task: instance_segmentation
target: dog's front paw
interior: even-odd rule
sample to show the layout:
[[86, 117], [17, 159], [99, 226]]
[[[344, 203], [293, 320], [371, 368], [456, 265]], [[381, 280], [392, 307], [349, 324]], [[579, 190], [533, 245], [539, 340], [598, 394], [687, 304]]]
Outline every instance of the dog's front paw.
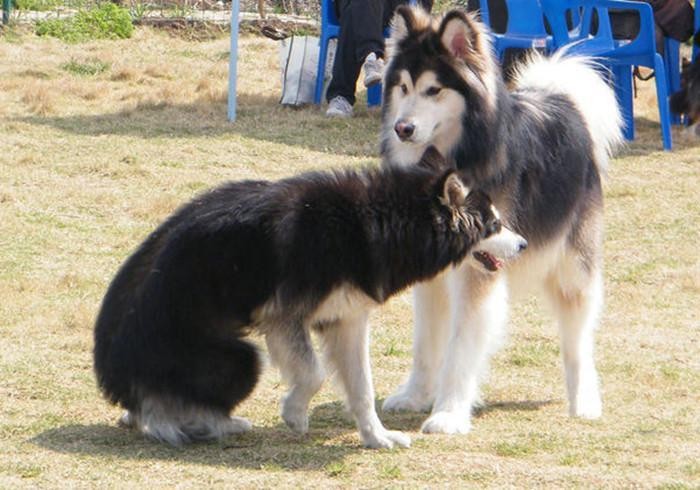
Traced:
[[300, 434], [304, 434], [308, 432], [309, 424], [308, 416], [305, 409], [301, 409], [290, 404], [284, 402], [281, 416], [287, 426], [293, 431]]
[[227, 433], [231, 434], [235, 434], [247, 432], [252, 429], [252, 423], [248, 420], [244, 418], [235, 416], [231, 416], [227, 430]]
[[423, 424], [421, 428], [422, 432], [427, 433], [461, 434], [465, 434], [469, 432], [471, 428], [470, 418], [467, 414], [442, 411], [432, 414]]
[[362, 436], [363, 437], [363, 443], [364, 447], [373, 449], [390, 448], [397, 446], [406, 448], [409, 447], [411, 442], [410, 437], [403, 433], [398, 431], [393, 431], [384, 430]]
[[415, 412], [427, 412], [431, 407], [432, 403], [426, 397], [416, 393], [411, 392], [409, 389], [404, 388], [400, 388], [396, 393], [386, 398], [382, 405], [382, 410], [388, 412], [406, 411]]
[[134, 418], [131, 414], [130, 411], [126, 410], [120, 417], [117, 422], [118, 425], [122, 427], [131, 428], [135, 426], [135, 423]]
[[587, 419], [596, 419], [600, 417], [602, 413], [602, 405], [598, 379], [595, 369], [592, 368], [579, 372], [579, 382], [570, 395], [569, 412], [571, 416]]
[[570, 415], [574, 417], [578, 417], [586, 419], [597, 419], [601, 417], [602, 413], [602, 404], [599, 392], [596, 389], [595, 391], [588, 393], [583, 397], [580, 393], [570, 405]]

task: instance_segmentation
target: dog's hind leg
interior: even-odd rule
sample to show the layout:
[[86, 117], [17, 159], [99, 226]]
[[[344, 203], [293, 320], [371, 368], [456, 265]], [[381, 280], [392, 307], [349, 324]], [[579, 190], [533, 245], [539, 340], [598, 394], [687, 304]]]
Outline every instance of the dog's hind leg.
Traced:
[[414, 300], [415, 321], [413, 345], [413, 366], [408, 381], [393, 394], [385, 399], [382, 409], [386, 411], [425, 411], [429, 410], [434, 400], [437, 380], [449, 332], [450, 312], [448, 281], [448, 275], [455, 272], [451, 271], [439, 276], [429, 282], [416, 285], [413, 292]]
[[455, 295], [453, 302], [453, 319], [451, 333], [443, 363], [436, 398], [431, 415], [423, 424], [422, 431], [428, 433], [465, 433], [470, 430], [472, 409], [480, 400], [479, 385], [488, 368], [488, 362], [491, 355], [499, 345], [507, 319], [507, 289], [506, 280], [503, 274], [490, 275], [474, 269], [468, 265], [463, 265], [454, 277], [453, 291]]
[[323, 370], [318, 361], [311, 343], [308, 330], [299, 323], [295, 323], [291, 326], [280, 326], [266, 334], [266, 342], [273, 363], [278, 366], [283, 378], [288, 385], [289, 389], [282, 401], [281, 415], [286, 424], [295, 432], [304, 433], [308, 432], [308, 406], [311, 399], [319, 390], [324, 379]]
[[390, 448], [395, 445], [406, 447], [410, 445], [410, 438], [401, 432], [389, 431], [383, 426], [376, 413], [374, 391], [371, 375], [369, 355], [369, 330], [367, 320], [368, 312], [357, 312], [351, 317], [342, 318], [334, 325], [325, 327], [322, 331], [322, 337], [324, 349], [328, 363], [334, 368], [347, 396], [347, 405], [357, 424], [364, 446], [371, 448]]
[[561, 345], [569, 402], [569, 411], [572, 416], [594, 419], [600, 417], [602, 410], [598, 376], [594, 361], [594, 333], [603, 302], [603, 291], [602, 276], [598, 268], [573, 284], [571, 280], [572, 274], [564, 272], [548, 281], [547, 289], [559, 321]]

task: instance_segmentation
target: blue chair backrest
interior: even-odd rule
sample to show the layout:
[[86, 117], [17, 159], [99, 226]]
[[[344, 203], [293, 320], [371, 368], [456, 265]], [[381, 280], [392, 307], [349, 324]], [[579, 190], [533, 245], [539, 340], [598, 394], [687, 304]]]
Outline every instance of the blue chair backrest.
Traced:
[[[656, 52], [653, 11], [648, 3], [622, 0], [541, 0], [546, 17], [551, 27], [556, 47], [572, 44], [576, 44], [571, 51], [622, 60], [629, 62], [642, 57], [645, 61]], [[616, 40], [613, 35], [609, 13], [621, 10], [631, 11], [639, 16], [639, 33], [632, 39]], [[598, 20], [598, 27], [596, 33], [591, 32], [595, 12]], [[578, 21], [571, 26], [567, 23], [567, 14]]]
[[[506, 35], [515, 35], [539, 37], [546, 36], [547, 34], [544, 23], [544, 18], [542, 14], [542, 7], [539, 0], [504, 0], [507, 13]], [[487, 25], [492, 27], [488, 0], [480, 0], [479, 7], [479, 13], [482, 21]]]
[[506, 4], [508, 10], [507, 35], [523, 36], [546, 37], [547, 33], [545, 27], [542, 8], [540, 0], [506, 0]]

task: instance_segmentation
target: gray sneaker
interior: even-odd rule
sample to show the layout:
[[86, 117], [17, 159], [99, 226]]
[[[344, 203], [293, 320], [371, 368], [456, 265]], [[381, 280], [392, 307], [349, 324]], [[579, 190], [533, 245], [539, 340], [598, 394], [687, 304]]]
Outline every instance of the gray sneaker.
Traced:
[[365, 75], [364, 82], [365, 87], [369, 87], [381, 82], [384, 68], [384, 61], [382, 58], [378, 58], [374, 52], [371, 52], [366, 58], [363, 67]]
[[328, 108], [325, 114], [330, 117], [353, 117], [353, 107], [345, 97], [341, 96], [337, 96], [329, 101]]

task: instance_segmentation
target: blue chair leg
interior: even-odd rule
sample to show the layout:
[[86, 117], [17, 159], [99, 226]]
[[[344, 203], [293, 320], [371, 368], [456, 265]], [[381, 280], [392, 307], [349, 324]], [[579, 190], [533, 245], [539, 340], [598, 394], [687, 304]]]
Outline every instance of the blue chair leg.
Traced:
[[[666, 37], [664, 39], [664, 62], [667, 78], [667, 86], [669, 95], [679, 91], [681, 87], [680, 44], [677, 40]], [[679, 115], [671, 112], [671, 124], [681, 124], [681, 119]]]
[[321, 33], [318, 64], [314, 97], [315, 104], [320, 104], [323, 92], [325, 77], [325, 70], [328, 46], [330, 38]]
[[615, 91], [617, 99], [622, 115], [624, 124], [623, 133], [625, 138], [630, 141], [634, 139], [635, 133], [633, 102], [632, 71], [632, 67], [628, 65], [619, 65], [612, 68], [614, 80]]
[[668, 88], [666, 82], [666, 76], [664, 68], [664, 61], [660, 55], [656, 53], [654, 60], [655, 80], [656, 84], [657, 98], [659, 109], [659, 114], [662, 132], [664, 149], [668, 151], [672, 150], [672, 142], [669, 105], [668, 96]]
[[367, 103], [368, 107], [373, 107], [381, 105], [382, 100], [382, 85], [379, 83], [367, 88]]

